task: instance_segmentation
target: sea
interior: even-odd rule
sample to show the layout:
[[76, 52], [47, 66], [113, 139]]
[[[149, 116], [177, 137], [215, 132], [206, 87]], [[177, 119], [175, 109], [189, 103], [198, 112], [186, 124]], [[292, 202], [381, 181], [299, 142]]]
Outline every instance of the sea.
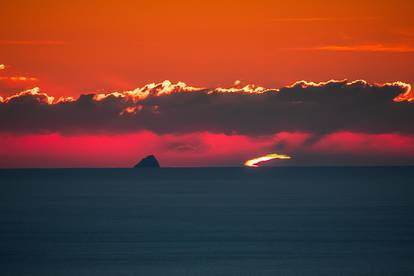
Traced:
[[414, 276], [414, 167], [264, 167], [260, 168], [173, 168], [149, 169], [0, 169], [0, 276], [85, 276], [180, 275], [265, 276], [272, 275], [292, 276], [387, 275]]

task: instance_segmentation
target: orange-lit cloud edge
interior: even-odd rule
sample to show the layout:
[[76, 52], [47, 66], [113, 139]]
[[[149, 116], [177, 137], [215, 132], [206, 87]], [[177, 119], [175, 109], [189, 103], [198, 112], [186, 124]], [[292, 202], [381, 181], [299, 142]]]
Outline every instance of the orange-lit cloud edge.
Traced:
[[[168, 80], [158, 83], [150, 83], [139, 88], [119, 92], [99, 93], [94, 93], [94, 101], [100, 101], [110, 97], [120, 98], [126, 101], [130, 101], [135, 104], [150, 97], [155, 97], [177, 93], [205, 93], [209, 94], [216, 93], [260, 94], [269, 93], [278, 93], [282, 88], [267, 88], [253, 84], [249, 84], [244, 86], [240, 86], [240, 81], [236, 81], [232, 87], [225, 88], [221, 87], [211, 88], [190, 86], [181, 81], [174, 83]], [[283, 88], [287, 88], [300, 87], [300, 88], [317, 87], [338, 83], [342, 83], [347, 86], [350, 86], [357, 83], [373, 87], [399, 87], [403, 92], [392, 100], [395, 102], [414, 102], [414, 95], [410, 84], [400, 81], [390, 82], [381, 84], [375, 83], [369, 83], [364, 80], [346, 81], [348, 80], [331, 80], [323, 82], [312, 82], [301, 80]], [[76, 101], [74, 97], [58, 97], [50, 96], [44, 92], [40, 92], [39, 86], [26, 90], [4, 98], [0, 96], [0, 103], [6, 103], [16, 98], [30, 95], [37, 96], [38, 100], [51, 105], [66, 102]], [[137, 107], [127, 107], [122, 113], [128, 113], [135, 112]]]

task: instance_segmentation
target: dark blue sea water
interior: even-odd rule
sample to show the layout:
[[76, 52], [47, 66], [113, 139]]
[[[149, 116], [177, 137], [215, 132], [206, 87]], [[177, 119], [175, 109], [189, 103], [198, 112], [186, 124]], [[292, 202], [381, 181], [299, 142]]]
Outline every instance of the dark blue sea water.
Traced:
[[275, 168], [159, 169], [102, 169], [0, 170], [0, 275], [4, 276], [115, 275], [221, 275], [225, 276], [240, 275], [330, 275], [414, 275], [414, 167], [379, 167], [375, 168]]

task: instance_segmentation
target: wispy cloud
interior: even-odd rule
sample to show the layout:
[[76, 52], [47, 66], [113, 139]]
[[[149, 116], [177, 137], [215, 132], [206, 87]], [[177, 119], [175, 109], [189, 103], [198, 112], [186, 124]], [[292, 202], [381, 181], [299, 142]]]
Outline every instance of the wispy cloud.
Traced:
[[63, 41], [49, 40], [0, 40], [0, 45], [62, 45], [67, 43]]
[[273, 18], [269, 19], [269, 21], [274, 22], [331, 22], [338, 21], [336, 22], [345, 21], [371, 21], [380, 19], [377, 17], [289, 17], [287, 18]]
[[7, 77], [0, 77], [0, 81], [38, 81], [38, 79], [34, 77], [18, 76], [9, 76]]
[[372, 44], [364, 44], [360, 45], [333, 45], [321, 46], [313, 48], [308, 48], [311, 49], [323, 51], [346, 52], [380, 52], [401, 53], [409, 53], [414, 52], [414, 47], [405, 45], [396, 45], [390, 46], [392, 45]]

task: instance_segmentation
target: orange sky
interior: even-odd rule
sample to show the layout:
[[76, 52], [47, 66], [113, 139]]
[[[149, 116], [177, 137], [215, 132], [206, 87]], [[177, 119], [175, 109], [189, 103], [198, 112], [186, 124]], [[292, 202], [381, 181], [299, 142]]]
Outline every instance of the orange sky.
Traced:
[[[386, 82], [399, 80], [414, 84], [414, 24], [412, 20], [413, 1], [225, 1], [104, 1], [24, 1], [14, 0], [0, 3], [0, 64], [5, 64], [7, 70], [0, 72], [0, 76], [23, 76], [37, 78], [26, 86], [38, 85], [51, 95], [73, 95], [100, 90], [128, 89], [137, 87], [149, 82], [169, 79], [173, 81], [182, 80], [190, 84], [205, 86], [228, 85], [239, 79], [245, 83], [254, 83], [269, 87], [276, 87], [292, 83], [298, 80], [321, 81], [331, 79], [365, 79], [372, 82]], [[3, 89], [0, 95], [13, 94]]]
[[[0, 2], [0, 100], [3, 106], [3, 123], [0, 135], [0, 167], [119, 167], [132, 166], [140, 156], [155, 153], [166, 166], [192, 166], [241, 165], [247, 159], [280, 150], [294, 157], [291, 164], [414, 164], [414, 138], [409, 117], [412, 111], [406, 103], [395, 103], [383, 93], [398, 91], [398, 87], [406, 88], [411, 86], [396, 81], [414, 84], [414, 22], [412, 18], [413, 0], [284, 1], [244, 0], [177, 1], [95, 0], [86, 1], [15, 0]], [[263, 114], [252, 107], [240, 111], [240, 116], [252, 113], [257, 120], [232, 121], [233, 116], [225, 116], [229, 129], [220, 128], [221, 121], [207, 121], [200, 125], [182, 118], [173, 122], [174, 128], [168, 133], [171, 118], [167, 116], [167, 130], [159, 132], [137, 125], [136, 131], [121, 133], [110, 129], [113, 117], [103, 122], [99, 112], [87, 108], [84, 114], [74, 107], [86, 100], [45, 108], [39, 101], [45, 94], [34, 94], [30, 97], [5, 98], [28, 88], [40, 87], [41, 92], [55, 97], [72, 96], [76, 99], [79, 94], [130, 90], [152, 82], [159, 83], [167, 79], [173, 82], [182, 81], [197, 87], [231, 87], [236, 80], [240, 80], [239, 88], [252, 83], [267, 88], [278, 88], [303, 80], [314, 82], [349, 79], [349, 92], [356, 104], [340, 106], [334, 97], [317, 103], [318, 108], [312, 109], [312, 114], [293, 108], [293, 119], [284, 113], [270, 112]], [[336, 118], [334, 128], [327, 132], [322, 132], [319, 124], [308, 126], [324, 110]], [[229, 131], [237, 125], [242, 129], [248, 125], [275, 128], [264, 137], [252, 133], [242, 134]], [[173, 101], [170, 109], [143, 109], [150, 118], [173, 110], [182, 111], [184, 106]], [[193, 105], [183, 111], [195, 109], [194, 118], [211, 118], [210, 109], [198, 111], [199, 105]], [[379, 91], [378, 97], [361, 109], [371, 90]], [[299, 96], [306, 96], [307, 88], [300, 89], [304, 81], [286, 90], [302, 91]], [[343, 108], [352, 115], [330, 113], [335, 107]], [[274, 123], [279, 118], [287, 123], [288, 131]], [[70, 133], [69, 127], [83, 129], [82, 134]], [[318, 93], [330, 93], [324, 82]], [[136, 107], [132, 111], [135, 119], [140, 120]], [[329, 123], [333, 117], [327, 116], [320, 124]], [[402, 110], [408, 114], [404, 120], [399, 120]], [[88, 125], [88, 118], [97, 119], [97, 123]], [[95, 133], [101, 127], [110, 134]], [[295, 122], [305, 123], [296, 128], [291, 127]], [[342, 125], [348, 122], [354, 128], [348, 129]], [[363, 130], [359, 126], [370, 126], [371, 121], [377, 123]], [[360, 78], [368, 82], [351, 82]], [[389, 83], [385, 87], [374, 83]], [[393, 103], [398, 108], [387, 108]], [[45, 125], [39, 118], [47, 119]], [[272, 120], [265, 125], [264, 119]], [[50, 110], [57, 112], [48, 116]]]

